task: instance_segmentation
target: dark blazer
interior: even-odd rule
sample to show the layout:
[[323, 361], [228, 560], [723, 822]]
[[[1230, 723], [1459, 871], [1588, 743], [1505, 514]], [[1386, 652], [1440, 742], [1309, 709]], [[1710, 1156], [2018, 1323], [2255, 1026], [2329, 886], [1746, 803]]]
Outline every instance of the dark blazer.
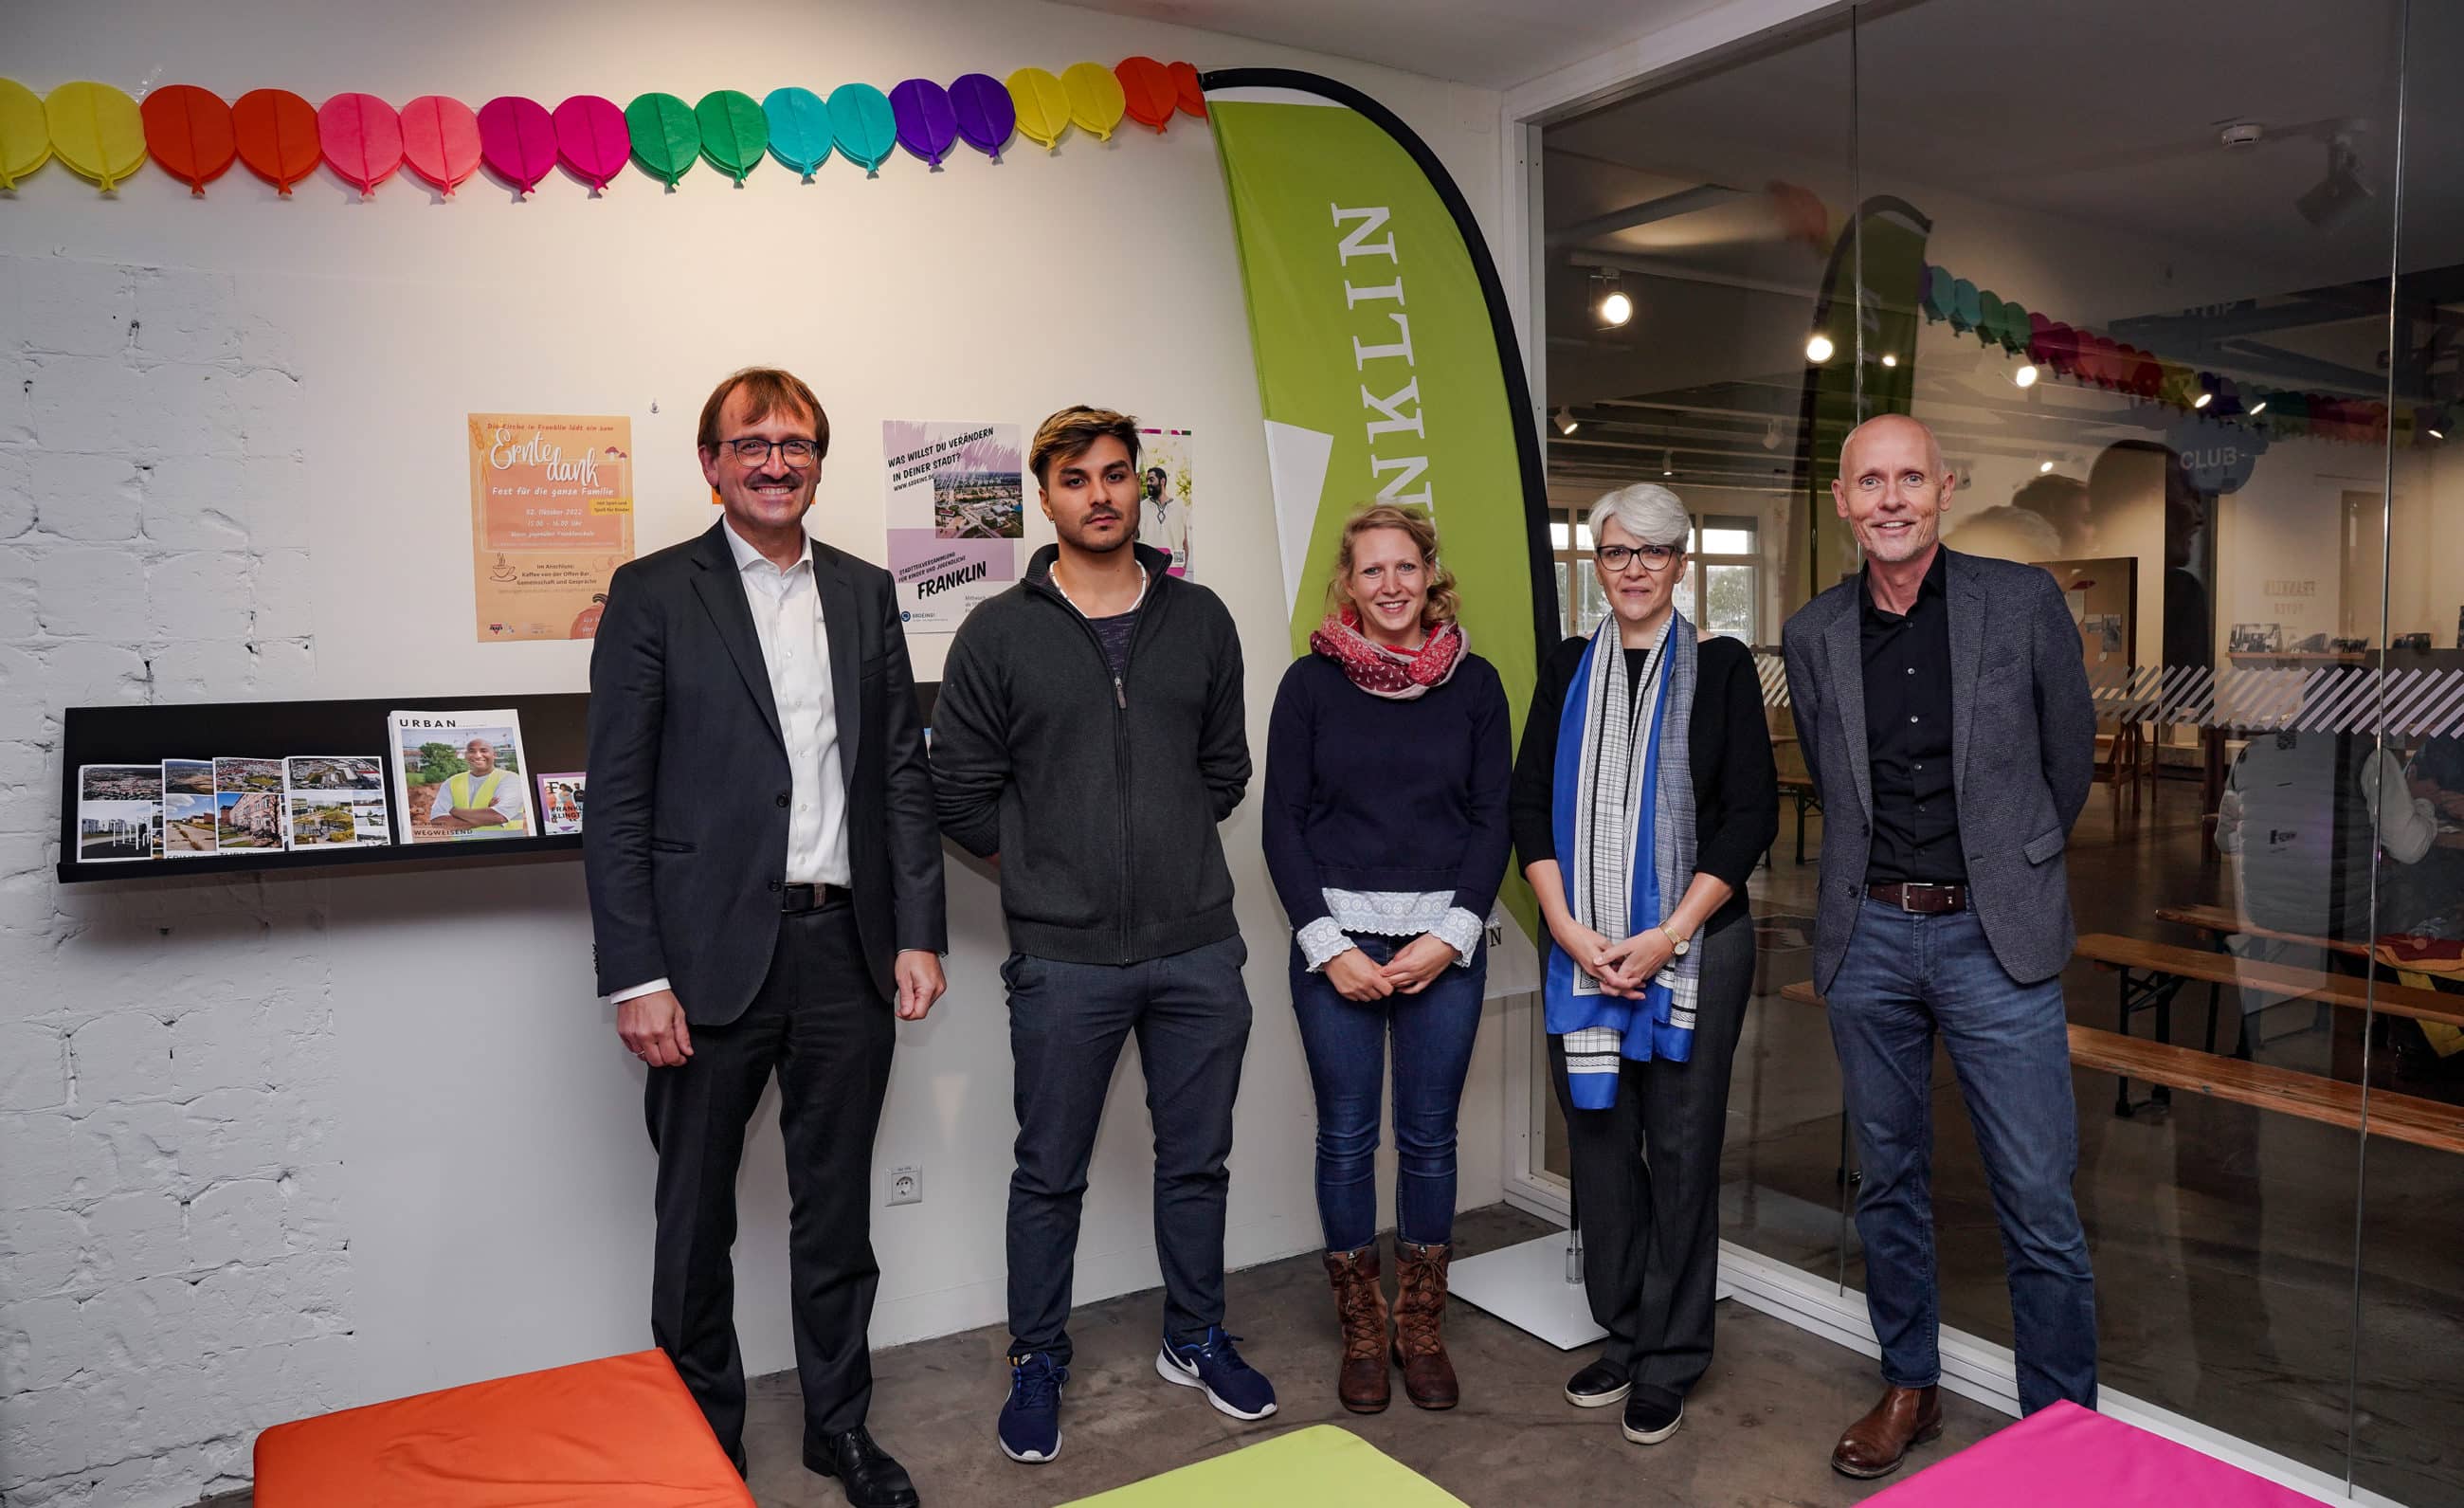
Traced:
[[[2040, 567], [1946, 550], [1952, 676], [1953, 783], [1971, 901], [2001, 966], [2023, 985], [2050, 978], [2067, 965], [2076, 941], [2062, 851], [2093, 781], [2095, 717], [2076, 627], [2054, 576]], [[1859, 594], [1867, 589], [1861, 573], [1820, 593], [1784, 625], [1783, 646], [1800, 749], [1823, 804], [1825, 824], [1820, 860], [1814, 983], [1826, 990], [1842, 960], [1860, 909], [1871, 843], [1872, 810]]]
[[[1687, 745], [1695, 796], [1696, 869], [1728, 882], [1735, 894], [1703, 924], [1705, 932], [1733, 924], [1749, 915], [1748, 879], [1778, 832], [1776, 773], [1762, 691], [1749, 648], [1724, 635], [1700, 642], [1695, 698]], [[1520, 867], [1555, 857], [1552, 828], [1555, 765], [1564, 696], [1592, 641], [1584, 635], [1564, 639], [1541, 664], [1512, 781], [1508, 815]]]
[[[788, 845], [790, 767], [768, 676], [741, 579], [719, 523], [698, 538], [629, 563], [615, 572], [592, 654], [585, 863], [602, 994], [668, 977], [692, 1025], [722, 1025], [741, 1015], [769, 970], [780, 924], [779, 901]], [[898, 950], [947, 948], [942, 867], [930, 774], [894, 589], [888, 572], [815, 540], [813, 567], [825, 628], [847, 812], [852, 897], [869, 973], [884, 1001], [895, 999], [892, 963]]]

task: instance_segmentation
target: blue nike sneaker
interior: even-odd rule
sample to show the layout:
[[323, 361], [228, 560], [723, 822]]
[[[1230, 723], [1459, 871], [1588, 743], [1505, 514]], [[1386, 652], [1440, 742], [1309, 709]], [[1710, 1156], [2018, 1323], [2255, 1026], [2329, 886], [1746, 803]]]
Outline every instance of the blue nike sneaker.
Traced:
[[1224, 1414], [1243, 1420], [1257, 1420], [1275, 1413], [1277, 1407], [1273, 1385], [1240, 1357], [1232, 1343], [1239, 1338], [1229, 1335], [1220, 1326], [1213, 1326], [1200, 1342], [1177, 1344], [1166, 1340], [1156, 1359], [1157, 1375], [1176, 1385], [1201, 1388], [1212, 1406]]
[[1059, 1415], [1063, 1387], [1068, 1377], [1067, 1368], [1056, 1364], [1047, 1353], [1036, 1352], [1011, 1357], [1013, 1385], [999, 1418], [998, 1434], [1002, 1452], [1013, 1460], [1033, 1465], [1056, 1459], [1061, 1444]]

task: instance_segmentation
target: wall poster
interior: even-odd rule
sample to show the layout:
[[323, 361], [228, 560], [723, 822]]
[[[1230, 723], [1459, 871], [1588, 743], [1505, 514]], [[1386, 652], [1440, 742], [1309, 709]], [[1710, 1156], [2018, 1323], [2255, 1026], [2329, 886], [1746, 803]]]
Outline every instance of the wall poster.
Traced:
[[1140, 542], [1172, 556], [1171, 575], [1186, 577], [1193, 576], [1191, 552], [1194, 530], [1193, 433], [1185, 429], [1141, 428], [1139, 535]]
[[1018, 425], [884, 420], [883, 435], [887, 494], [888, 566], [894, 579], [902, 621], [909, 633], [954, 633], [975, 605], [1000, 592], [1020, 577], [1023, 529], [1023, 455]]
[[480, 642], [593, 638], [612, 573], [633, 556], [633, 501], [629, 417], [473, 412], [468, 416], [476, 636]]

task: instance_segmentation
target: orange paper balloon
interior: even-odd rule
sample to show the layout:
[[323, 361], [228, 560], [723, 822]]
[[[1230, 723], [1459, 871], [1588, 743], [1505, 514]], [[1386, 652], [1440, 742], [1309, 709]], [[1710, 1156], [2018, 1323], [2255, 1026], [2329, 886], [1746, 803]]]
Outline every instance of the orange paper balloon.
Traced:
[[206, 185], [227, 171], [235, 159], [236, 146], [231, 107], [217, 95], [195, 85], [174, 84], [157, 89], [147, 96], [141, 107], [148, 151], [154, 161], [190, 187], [193, 195], [203, 196]]
[[1133, 121], [1162, 133], [1178, 105], [1178, 86], [1164, 64], [1153, 58], [1141, 55], [1125, 58], [1113, 69], [1124, 94], [1126, 113]]
[[280, 195], [289, 196], [292, 187], [314, 171], [321, 156], [315, 107], [296, 93], [277, 89], [257, 89], [244, 95], [231, 106], [237, 156], [254, 171], [276, 186]]

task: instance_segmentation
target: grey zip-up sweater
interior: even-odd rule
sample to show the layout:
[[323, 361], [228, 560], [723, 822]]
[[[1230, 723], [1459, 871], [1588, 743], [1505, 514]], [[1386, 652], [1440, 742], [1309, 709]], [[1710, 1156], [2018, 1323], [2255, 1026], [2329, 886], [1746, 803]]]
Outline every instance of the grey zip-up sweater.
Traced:
[[1234, 624], [1219, 599], [1203, 587], [1167, 575], [1169, 558], [1144, 545], [1133, 546], [1151, 577], [1122, 675], [1115, 676], [1089, 622], [1047, 583], [1057, 545], [1037, 551], [1023, 582], [974, 609], [954, 639], [934, 711], [931, 745], [939, 823], [946, 835], [979, 856], [1000, 855], [1001, 899], [1014, 950], [1060, 962], [1128, 965], [1234, 937], [1233, 888], [1216, 826], [1241, 802], [1252, 771], [1245, 733], [1243, 663]]

